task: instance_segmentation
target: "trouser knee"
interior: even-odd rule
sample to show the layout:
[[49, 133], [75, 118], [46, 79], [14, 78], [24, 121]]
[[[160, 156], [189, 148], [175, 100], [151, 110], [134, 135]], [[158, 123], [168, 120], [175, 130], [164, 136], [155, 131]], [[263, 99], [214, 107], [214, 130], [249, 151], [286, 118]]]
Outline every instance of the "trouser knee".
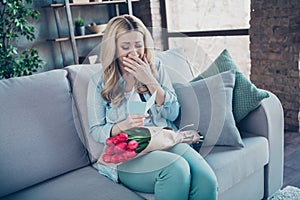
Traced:
[[190, 171], [190, 167], [187, 161], [183, 158], [178, 156], [178, 158], [168, 165], [164, 170], [170, 176], [174, 179], [178, 180], [180, 182], [178, 183], [182, 183], [184, 180], [185, 184], [186, 182], [190, 182], [191, 176]]
[[184, 200], [189, 198], [190, 184], [191, 179], [190, 168], [187, 162], [184, 158], [178, 156], [178, 158], [171, 163], [163, 169], [162, 169], [160, 173], [157, 181], [155, 185], [155, 199], [163, 200], [166, 199], [180, 200]]

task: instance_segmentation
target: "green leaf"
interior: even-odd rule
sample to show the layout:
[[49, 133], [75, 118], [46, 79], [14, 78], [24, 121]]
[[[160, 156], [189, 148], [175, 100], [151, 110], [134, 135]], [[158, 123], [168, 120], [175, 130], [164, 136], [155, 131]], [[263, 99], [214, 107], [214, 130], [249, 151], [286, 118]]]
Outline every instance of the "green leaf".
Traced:
[[127, 130], [121, 131], [123, 132], [127, 134], [129, 135], [127, 136], [133, 136], [137, 138], [142, 137], [151, 137], [150, 131], [146, 128], [142, 127], [135, 127]]
[[142, 143], [144, 144], [139, 144], [139, 145], [136, 150], [136, 153], [140, 153], [141, 152], [147, 147], [149, 143]]
[[[35, 70], [44, 66], [44, 61], [40, 58], [37, 50], [33, 49], [28, 49], [18, 55], [18, 50], [16, 46], [17, 42], [16, 42], [20, 36], [25, 36], [26, 40], [31, 40], [35, 39], [34, 31], [34, 27], [27, 21], [31, 18], [36, 19], [40, 17], [40, 13], [32, 8], [28, 8], [27, 5], [32, 4], [33, 0], [1, 0], [1, 6], [5, 5], [5, 12], [1, 13], [0, 28], [0, 39], [5, 41], [5, 43], [0, 43], [0, 64], [1, 68], [0, 73], [0, 79], [4, 78], [8, 78], [16, 76], [30, 75], [38, 70]], [[3, 44], [7, 44], [6, 46]]]

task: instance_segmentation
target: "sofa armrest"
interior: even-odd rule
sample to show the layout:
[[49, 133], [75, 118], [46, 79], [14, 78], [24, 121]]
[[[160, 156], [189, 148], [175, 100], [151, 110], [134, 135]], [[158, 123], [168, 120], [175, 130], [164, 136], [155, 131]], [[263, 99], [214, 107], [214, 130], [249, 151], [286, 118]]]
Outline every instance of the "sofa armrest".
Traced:
[[275, 192], [280, 189], [283, 183], [283, 177], [284, 145], [283, 139], [284, 137], [284, 124], [283, 109], [281, 104], [279, 100], [273, 93], [269, 92], [270, 97], [263, 100], [261, 104], [257, 109], [253, 111], [244, 119], [238, 124], [238, 128], [239, 128], [241, 132], [246, 132], [252, 135], [257, 135], [262, 136], [267, 138], [269, 143], [269, 161], [267, 166], [265, 166], [265, 191], [264, 193], [265, 197], [271, 196]]

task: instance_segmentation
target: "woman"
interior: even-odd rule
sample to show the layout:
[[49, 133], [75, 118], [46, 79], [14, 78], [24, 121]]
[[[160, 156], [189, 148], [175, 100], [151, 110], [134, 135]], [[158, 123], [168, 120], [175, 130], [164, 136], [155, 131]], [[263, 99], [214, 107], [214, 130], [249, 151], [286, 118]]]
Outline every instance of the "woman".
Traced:
[[[124, 15], [113, 18], [109, 21], [103, 39], [101, 49], [101, 59], [103, 71], [92, 78], [89, 85], [88, 94], [88, 111], [90, 132], [94, 139], [98, 142], [104, 143], [107, 138], [115, 135], [123, 130], [138, 126], [168, 126], [176, 129], [175, 125], [172, 123], [177, 117], [179, 113], [179, 104], [175, 93], [171, 83], [166, 73], [159, 63], [154, 63], [153, 48], [153, 41], [149, 32], [140, 20], [133, 16], [128, 15]], [[120, 165], [116, 168], [99, 165], [99, 172], [115, 181], [119, 181], [130, 189], [142, 192], [150, 193], [154, 193], [157, 200], [166, 199], [178, 200], [191, 199], [207, 199], [212, 200], [217, 198], [217, 182], [214, 173], [199, 153], [193, 150], [188, 144], [181, 143], [176, 145], [168, 151], [154, 151], [140, 157], [124, 163]], [[146, 101], [156, 91], [155, 105], [150, 108], [149, 114], [127, 114], [127, 110], [126, 105], [128, 100]]]

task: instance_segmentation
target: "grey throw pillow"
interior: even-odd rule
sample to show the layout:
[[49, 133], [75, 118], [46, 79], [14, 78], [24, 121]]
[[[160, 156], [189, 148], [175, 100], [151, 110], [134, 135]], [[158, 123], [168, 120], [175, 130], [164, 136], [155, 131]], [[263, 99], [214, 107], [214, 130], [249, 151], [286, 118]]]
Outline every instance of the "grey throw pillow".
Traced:
[[196, 129], [201, 132], [201, 134], [205, 135], [204, 146], [224, 145], [238, 147], [244, 147], [244, 145], [239, 132], [236, 126], [232, 111], [232, 100], [233, 90], [235, 83], [235, 70], [231, 70], [207, 78], [186, 84], [175, 83], [174, 86], [181, 108], [181, 112], [179, 117], [174, 123], [180, 128], [190, 124], [194, 125], [188, 129]]

